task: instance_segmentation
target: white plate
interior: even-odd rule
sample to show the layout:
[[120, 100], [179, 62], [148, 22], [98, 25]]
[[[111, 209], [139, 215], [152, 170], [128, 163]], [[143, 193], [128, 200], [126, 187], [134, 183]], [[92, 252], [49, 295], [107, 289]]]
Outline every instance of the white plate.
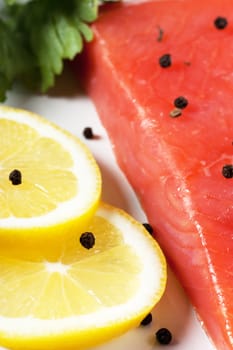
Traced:
[[[55, 89], [48, 95], [34, 95], [22, 90], [18, 88], [9, 94], [6, 104], [14, 107], [28, 109], [40, 114], [76, 135], [86, 143], [93, 153], [102, 171], [103, 181], [103, 199], [108, 202], [124, 209], [136, 218], [142, 222], [146, 221], [145, 215], [141, 209], [135, 195], [130, 186], [116, 164], [107, 135], [99, 120], [93, 105], [89, 99], [79, 91], [77, 82], [71, 75], [66, 73], [59, 79]], [[169, 271], [167, 290], [162, 299], [153, 312], [153, 321], [149, 326], [136, 329], [104, 345], [95, 348], [95, 350], [152, 350], [164, 348], [165, 347], [156, 343], [154, 334], [159, 328], [164, 327], [170, 329], [173, 335], [173, 342], [165, 348], [172, 350], [214, 350], [214, 348], [201, 327], [189, 302], [182, 289], [177, 281], [171, 271]], [[85, 126], [92, 126], [94, 133], [100, 137], [95, 140], [87, 140], [81, 135]]]

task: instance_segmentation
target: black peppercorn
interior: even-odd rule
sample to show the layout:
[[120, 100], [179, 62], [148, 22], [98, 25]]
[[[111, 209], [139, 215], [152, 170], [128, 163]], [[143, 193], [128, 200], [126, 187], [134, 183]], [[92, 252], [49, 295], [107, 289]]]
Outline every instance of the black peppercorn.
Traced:
[[170, 66], [171, 66], [171, 55], [169, 54], [165, 54], [159, 58], [159, 63], [162, 68], [166, 68]]
[[84, 127], [83, 134], [86, 139], [93, 139], [94, 135], [91, 127], [86, 127], [85, 129]]
[[187, 107], [188, 103], [188, 101], [185, 97], [181, 96], [177, 97], [174, 101], [174, 104], [176, 108], [183, 109], [186, 107]]
[[152, 315], [150, 312], [141, 322], [140, 324], [143, 326], [146, 326], [152, 322]]
[[215, 19], [214, 24], [216, 28], [221, 30], [225, 28], [226, 28], [226, 27], [228, 24], [228, 22], [226, 18], [224, 17], [220, 17], [220, 16]]
[[82, 234], [80, 238], [80, 242], [83, 247], [87, 249], [89, 249], [93, 247], [95, 243], [95, 237], [92, 232], [86, 232], [82, 233]]
[[143, 223], [143, 225], [147, 231], [151, 234], [153, 234], [153, 230], [152, 226], [148, 223]]
[[20, 171], [16, 169], [14, 169], [9, 175], [9, 180], [11, 181], [13, 185], [18, 185], [22, 183], [22, 176]]
[[226, 178], [233, 178], [233, 165], [231, 164], [227, 164], [223, 166], [222, 171], [222, 175]]
[[170, 331], [166, 328], [162, 328], [158, 330], [155, 335], [156, 335], [156, 339], [159, 343], [163, 345], [167, 345], [170, 344], [170, 343], [172, 339], [172, 335]]

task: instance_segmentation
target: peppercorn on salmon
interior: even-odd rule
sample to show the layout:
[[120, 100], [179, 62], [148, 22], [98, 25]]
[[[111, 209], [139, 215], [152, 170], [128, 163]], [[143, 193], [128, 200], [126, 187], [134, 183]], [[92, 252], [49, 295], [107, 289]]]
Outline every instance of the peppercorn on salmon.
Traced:
[[138, 196], [151, 224], [155, 228], [156, 238], [162, 247], [172, 267], [179, 278], [199, 316], [208, 335], [213, 341], [218, 350], [228, 350], [233, 349], [233, 196], [233, 106], [232, 102], [233, 90], [233, 7], [232, 0], [199, 0], [163, 1], [157, 0], [134, 4], [124, 3], [106, 6], [93, 28], [95, 38], [93, 42], [87, 45], [82, 60], [82, 74], [85, 87], [95, 104], [101, 120], [109, 135], [118, 162]]

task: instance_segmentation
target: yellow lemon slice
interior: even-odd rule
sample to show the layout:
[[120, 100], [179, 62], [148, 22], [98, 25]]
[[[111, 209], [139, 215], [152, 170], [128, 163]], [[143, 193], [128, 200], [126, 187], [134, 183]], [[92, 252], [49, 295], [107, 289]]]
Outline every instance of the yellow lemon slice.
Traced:
[[2, 257], [0, 259], [0, 345], [11, 349], [24, 350], [71, 350], [84, 349], [98, 344], [122, 334], [128, 330], [139, 325], [141, 321], [160, 299], [164, 291], [166, 282], [166, 264], [163, 254], [158, 245], [141, 224], [122, 211], [106, 204], [101, 204], [85, 234], [77, 235], [73, 242], [68, 242], [60, 259], [55, 262], [33, 262]]
[[0, 235], [1, 247], [4, 252], [8, 251], [12, 254], [17, 253], [29, 257], [48, 255], [51, 245], [55, 245], [53, 255], [56, 256], [55, 251], [59, 251], [67, 234], [74, 230], [82, 231], [94, 214], [99, 201], [101, 189], [101, 178], [99, 169], [90, 151], [80, 140], [43, 118], [28, 111], [11, 108], [0, 105]]

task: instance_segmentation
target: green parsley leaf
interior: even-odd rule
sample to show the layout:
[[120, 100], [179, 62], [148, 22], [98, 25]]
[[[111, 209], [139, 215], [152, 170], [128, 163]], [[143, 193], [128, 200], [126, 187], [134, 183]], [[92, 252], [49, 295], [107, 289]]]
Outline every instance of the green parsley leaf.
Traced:
[[101, 3], [96, 0], [70, 0], [66, 1], [50, 0], [33, 0], [29, 1], [21, 0], [5, 0], [5, 7], [3, 6], [0, 11], [0, 100], [3, 101], [6, 95], [6, 91], [11, 88], [12, 84], [17, 80], [19, 80], [31, 88], [44, 92], [50, 87], [54, 85], [56, 75], [60, 74], [63, 70], [64, 60], [71, 60], [79, 53], [83, 50], [83, 42], [93, 40], [93, 34], [89, 24], [96, 20], [98, 16], [98, 9]]
[[27, 65], [30, 65], [30, 56], [28, 52], [24, 48], [21, 44], [22, 40], [20, 37], [20, 33], [15, 32], [14, 28], [9, 24], [0, 19], [0, 58], [1, 56], [0, 65], [0, 101], [4, 101], [6, 97], [6, 91], [11, 88], [12, 84], [18, 78], [27, 70]]

